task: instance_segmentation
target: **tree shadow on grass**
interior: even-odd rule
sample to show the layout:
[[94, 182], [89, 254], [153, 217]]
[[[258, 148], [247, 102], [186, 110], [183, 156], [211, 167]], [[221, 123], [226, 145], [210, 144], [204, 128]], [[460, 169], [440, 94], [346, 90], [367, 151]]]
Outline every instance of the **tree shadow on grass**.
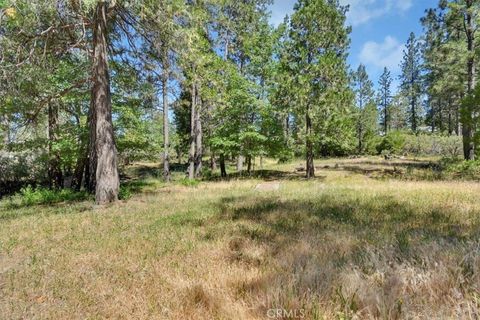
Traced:
[[54, 203], [42, 204], [27, 205], [11, 203], [7, 203], [0, 207], [0, 221], [6, 221], [30, 216], [37, 215], [42, 211], [49, 215], [53, 215], [76, 214], [84, 212], [92, 209], [92, 200], [87, 197], [85, 198]]
[[[219, 181], [242, 180], [257, 179], [267, 181], [285, 180], [290, 181], [296, 180], [301, 181], [307, 180], [304, 173], [300, 172], [291, 172], [276, 170], [256, 170], [249, 173], [247, 172], [239, 172], [231, 173], [226, 177], [222, 177], [218, 175], [213, 175], [208, 177], [204, 177], [203, 180], [208, 181]], [[315, 178], [309, 180], [324, 180], [326, 176], [316, 176]]]
[[[479, 235], [479, 221], [467, 228], [465, 221], [460, 221], [453, 218], [455, 212], [441, 207], [432, 207], [426, 211], [422, 211], [406, 203], [402, 203], [390, 196], [376, 196], [368, 200], [350, 199], [327, 195], [320, 195], [314, 200], [303, 201], [295, 200], [282, 200], [278, 197], [266, 198], [222, 198], [220, 205], [223, 217], [233, 220], [249, 220], [264, 224], [276, 232], [288, 235], [289, 232], [297, 233], [301, 228], [305, 227], [305, 220], [313, 223], [308, 227], [344, 225], [357, 231], [368, 230], [380, 230], [385, 231], [387, 235], [391, 232], [416, 232], [421, 231], [427, 236], [434, 238], [442, 238], [454, 240], [460, 240]], [[288, 228], [282, 228], [288, 223]]]
[[[352, 313], [362, 310], [372, 317], [390, 317], [393, 312], [412, 312], [419, 304], [429, 308], [444, 303], [441, 297], [450, 294], [452, 289], [467, 293], [474, 289], [480, 276], [480, 262], [476, 260], [465, 260], [465, 255], [470, 255], [480, 237], [479, 219], [468, 222], [456, 214], [455, 210], [435, 206], [428, 209], [420, 208], [390, 196], [380, 195], [367, 199], [346, 195], [321, 195], [311, 200], [285, 200], [278, 197], [224, 197], [218, 204], [220, 213], [218, 219], [235, 223], [237, 227], [231, 229], [231, 237], [236, 243], [230, 246], [235, 263], [243, 259], [248, 262], [248, 245], [266, 249], [259, 262], [269, 266], [261, 278], [243, 282], [239, 287], [248, 291], [248, 295], [263, 296], [273, 306], [278, 305], [282, 307], [303, 306], [309, 316], [313, 315], [321, 296], [327, 304], [335, 300], [339, 310], [347, 308]], [[403, 289], [410, 279], [404, 279], [395, 287], [382, 287], [368, 277], [377, 274], [394, 277], [408, 276], [399, 273], [406, 265], [418, 272], [433, 272], [436, 267], [448, 274], [449, 270], [459, 270], [448, 283], [450, 287], [434, 287], [427, 290], [437, 290], [438, 297], [428, 301], [414, 292], [417, 288], [412, 284], [412, 292]], [[342, 289], [342, 284], [348, 284], [343, 277], [356, 277], [360, 275], [357, 291], [365, 283], [373, 287], [367, 292], [349, 292]], [[404, 301], [404, 311], [398, 308], [398, 301]], [[352, 299], [352, 305], [345, 304], [348, 299]], [[458, 255], [458, 262], [451, 258]]]
[[[336, 163], [334, 166], [328, 165], [316, 168], [319, 169], [334, 171], [344, 171], [362, 175], [380, 180], [389, 178], [394, 179], [426, 180], [439, 180], [442, 176], [442, 168], [439, 163], [430, 161], [414, 160], [406, 160], [404, 161], [361, 161], [349, 163]], [[414, 175], [414, 170], [416, 171]]]

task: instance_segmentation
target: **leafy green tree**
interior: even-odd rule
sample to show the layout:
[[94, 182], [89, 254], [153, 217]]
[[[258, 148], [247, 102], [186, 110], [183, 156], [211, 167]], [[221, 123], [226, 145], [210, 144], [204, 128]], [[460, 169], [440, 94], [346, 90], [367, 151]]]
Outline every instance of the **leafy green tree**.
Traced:
[[[349, 43], [349, 36], [350, 28], [345, 26], [345, 18], [346, 8], [341, 6], [338, 1], [310, 0], [300, 0], [295, 6], [290, 22], [290, 29], [286, 62], [289, 75], [288, 84], [290, 88], [288, 92], [295, 102], [295, 112], [298, 119], [303, 118], [306, 156], [306, 175], [308, 179], [315, 176], [314, 161], [315, 137], [325, 141], [329, 133], [324, 131], [334, 114], [341, 113], [350, 105], [351, 94], [348, 85], [348, 79], [346, 63], [346, 56]], [[322, 144], [321, 140], [317, 143]]]

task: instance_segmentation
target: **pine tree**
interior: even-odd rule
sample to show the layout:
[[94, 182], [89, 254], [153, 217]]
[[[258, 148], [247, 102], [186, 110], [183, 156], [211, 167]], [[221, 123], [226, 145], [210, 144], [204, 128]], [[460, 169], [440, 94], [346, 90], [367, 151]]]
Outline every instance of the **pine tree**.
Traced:
[[374, 96], [373, 83], [369, 78], [364, 65], [360, 64], [356, 72], [353, 73], [352, 78], [353, 82], [352, 84], [355, 95], [356, 108], [356, 128], [357, 126], [358, 153], [363, 153], [368, 139], [369, 138], [376, 134], [377, 128], [377, 118], [376, 105]]
[[348, 80], [346, 68], [346, 53], [349, 43], [349, 35], [350, 29], [345, 26], [345, 18], [346, 8], [341, 6], [338, 1], [312, 0], [301, 0], [294, 6], [294, 12], [291, 18], [288, 48], [288, 56], [286, 60], [290, 77], [288, 81], [290, 88], [288, 94], [292, 95], [296, 103], [295, 110], [298, 119], [304, 118], [306, 161], [306, 175], [308, 179], [315, 176], [314, 160], [315, 140], [320, 139], [319, 144], [325, 143], [326, 137], [323, 130], [328, 126], [328, 122], [333, 118], [332, 114], [338, 113], [349, 104], [350, 92], [348, 88]]
[[401, 64], [402, 73], [400, 77], [402, 93], [408, 98], [410, 107], [409, 114], [409, 121], [411, 129], [416, 134], [420, 125], [422, 90], [421, 67], [421, 51], [420, 44], [412, 31], [408, 39]]
[[391, 118], [389, 110], [391, 104], [392, 98], [391, 88], [392, 80], [391, 73], [386, 66], [378, 82], [379, 86], [379, 101], [381, 116], [381, 123], [383, 130], [384, 134], [387, 134], [391, 124], [390, 125]]

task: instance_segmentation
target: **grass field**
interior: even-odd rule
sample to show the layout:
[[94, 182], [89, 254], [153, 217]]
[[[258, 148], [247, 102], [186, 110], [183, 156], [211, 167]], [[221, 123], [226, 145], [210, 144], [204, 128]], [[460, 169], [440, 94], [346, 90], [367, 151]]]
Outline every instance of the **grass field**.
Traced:
[[[156, 169], [151, 165], [137, 165], [129, 169], [129, 176], [143, 178], [132, 182], [139, 192], [129, 199], [106, 208], [94, 208], [91, 202], [74, 202], [43, 206], [14, 206], [6, 200], [0, 204], [0, 319], [248, 319], [291, 318], [318, 319], [479, 319], [480, 312], [480, 184], [475, 182], [449, 181], [429, 181], [428, 163], [415, 160], [384, 161], [379, 158], [362, 159], [317, 161], [317, 178], [308, 182], [295, 169], [301, 162], [279, 165], [271, 161], [251, 177], [239, 177], [224, 181], [202, 181], [197, 185], [165, 184], [147, 174]], [[417, 173], [422, 179], [402, 179]]]

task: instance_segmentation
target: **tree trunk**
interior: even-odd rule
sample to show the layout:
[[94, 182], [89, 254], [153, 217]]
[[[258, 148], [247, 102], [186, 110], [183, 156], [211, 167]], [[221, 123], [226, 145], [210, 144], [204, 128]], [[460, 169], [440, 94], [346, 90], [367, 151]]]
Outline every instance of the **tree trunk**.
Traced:
[[63, 187], [63, 176], [62, 171], [60, 166], [61, 162], [61, 157], [59, 151], [55, 151], [55, 145], [58, 141], [58, 107], [54, 102], [48, 103], [48, 172], [49, 184], [51, 188], [57, 189]]
[[[476, 72], [475, 63], [474, 24], [472, 14], [470, 10], [473, 4], [473, 0], [467, 0], [466, 3], [467, 8], [465, 30], [467, 38], [467, 47], [469, 55], [467, 63], [467, 94], [471, 95], [476, 85], [475, 72]], [[475, 160], [475, 153], [473, 121], [473, 112], [470, 106], [466, 111], [466, 121], [463, 122], [462, 129], [464, 156], [465, 160]]]
[[226, 166], [225, 162], [225, 158], [224, 154], [220, 154], [219, 160], [220, 164], [221, 176], [223, 178], [227, 177]]
[[361, 154], [362, 152], [363, 147], [362, 142], [362, 135], [363, 135], [361, 127], [359, 127], [358, 132], [358, 153]]
[[94, 57], [93, 66], [93, 72], [92, 103], [95, 127], [95, 137], [94, 141], [96, 156], [96, 177], [95, 195], [96, 203], [101, 205], [118, 200], [119, 184], [119, 177], [117, 165], [117, 152], [115, 144], [112, 117], [112, 109], [108, 65], [107, 42], [107, 16], [108, 2], [101, 1], [97, 3], [94, 21], [93, 40]]
[[447, 108], [449, 116], [450, 114], [451, 101], [449, 98], [448, 101], [446, 103], [440, 99], [439, 98], [438, 105], [438, 119], [439, 121], [438, 126], [440, 130], [440, 131], [442, 134], [445, 130], [444, 107]]
[[387, 98], [385, 94], [384, 101], [384, 128], [385, 136], [388, 132], [388, 113], [387, 102]]
[[[75, 117], [76, 118], [77, 128], [79, 132], [78, 139], [78, 145], [80, 145], [79, 151], [77, 155], [77, 159], [70, 188], [73, 190], [79, 191], [81, 190], [85, 172], [88, 165], [88, 157], [89, 153], [88, 146], [88, 134], [86, 140], [83, 132], [82, 127], [80, 119], [81, 110], [79, 108]], [[87, 120], [87, 128], [88, 126], [88, 118]]]
[[203, 136], [201, 118], [202, 102], [200, 98], [200, 94], [198, 89], [196, 86], [197, 109], [195, 115], [195, 172], [195, 177], [197, 178], [201, 176], [202, 169], [203, 151], [203, 147], [202, 142]]
[[195, 150], [196, 152], [195, 143], [195, 127], [196, 105], [196, 90], [195, 83], [193, 80], [191, 91], [191, 115], [190, 119], [191, 127], [190, 138], [189, 161], [188, 178], [192, 180], [195, 176]]
[[307, 108], [306, 117], [306, 177], [307, 179], [312, 178], [315, 176], [313, 147], [312, 136], [312, 124], [309, 112], [309, 108]]
[[243, 171], [243, 167], [244, 157], [242, 155], [238, 155], [237, 159], [237, 163], [236, 168], [237, 168], [237, 172], [241, 172], [240, 173]]
[[[436, 124], [436, 119], [435, 121], [436, 114], [435, 110], [434, 103], [430, 101], [431, 107], [431, 132], [432, 134], [435, 132]], [[438, 109], [440, 106], [440, 100], [438, 103]], [[440, 112], [440, 122], [441, 124], [441, 110]], [[441, 126], [440, 124], [440, 132], [441, 130], [442, 132]]]
[[460, 110], [459, 112], [459, 107], [457, 104], [455, 111], [455, 133], [458, 137], [460, 133], [460, 121], [459, 116]]
[[416, 100], [413, 96], [411, 100], [411, 104], [412, 122], [412, 130], [416, 135], [417, 131], [417, 123], [416, 106]]
[[96, 187], [96, 177], [97, 159], [97, 155], [95, 143], [96, 139], [96, 120], [94, 100], [92, 95], [90, 106], [87, 117], [87, 124], [89, 127], [88, 148], [87, 155], [87, 164], [85, 168], [85, 185], [88, 192], [94, 194]]
[[217, 169], [217, 165], [215, 155], [212, 151], [210, 158], [210, 168], [212, 171], [216, 171]]
[[452, 124], [452, 120], [451, 111], [449, 108], [448, 115], [448, 135], [451, 136], [453, 132]]
[[85, 172], [87, 172], [86, 168], [88, 167], [88, 152], [89, 151], [84, 148], [83, 147], [79, 153], [77, 161], [75, 168], [72, 182], [72, 186], [71, 186], [73, 190], [80, 191], [82, 186], [82, 183]]
[[163, 122], [164, 144], [164, 157], [163, 161], [164, 167], [164, 173], [163, 171], [165, 181], [169, 182], [171, 178], [169, 160], [169, 145], [170, 147], [169, 140], [169, 122], [168, 118], [169, 114], [168, 95], [168, 72], [169, 74], [168, 68], [163, 71], [164, 73], [162, 79], [162, 88], [163, 110]]
[[289, 115], [287, 112], [287, 114], [284, 121], [284, 128], [285, 142], [285, 146], [288, 147], [288, 143], [290, 134], [290, 126]]
[[249, 175], [252, 171], [252, 158], [251, 156], [247, 156], [246, 158], [247, 164], [247, 171]]

